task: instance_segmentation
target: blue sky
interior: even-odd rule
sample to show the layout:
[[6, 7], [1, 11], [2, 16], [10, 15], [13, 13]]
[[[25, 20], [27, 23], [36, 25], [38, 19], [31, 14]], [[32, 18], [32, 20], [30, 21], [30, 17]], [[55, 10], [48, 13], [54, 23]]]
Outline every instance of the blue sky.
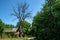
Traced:
[[[34, 16], [35, 16], [37, 12], [41, 10], [42, 7], [45, 2], [44, 0], [0, 0], [0, 20], [1, 18], [3, 22], [7, 24], [11, 24], [16, 25], [16, 23], [19, 21], [13, 16], [11, 16], [11, 13], [13, 13], [13, 9], [11, 8], [16, 7], [17, 7], [17, 4], [20, 3], [24, 2], [24, 1], [28, 2], [26, 3], [29, 4], [29, 9], [33, 12], [31, 12], [33, 17]], [[30, 20], [27, 19], [28, 22], [32, 23], [32, 22], [31, 18]]]

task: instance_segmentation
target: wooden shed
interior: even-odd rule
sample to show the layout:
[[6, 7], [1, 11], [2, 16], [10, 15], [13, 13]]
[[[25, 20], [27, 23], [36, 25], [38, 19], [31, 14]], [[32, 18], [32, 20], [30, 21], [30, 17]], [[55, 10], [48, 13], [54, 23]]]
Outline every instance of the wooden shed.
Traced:
[[6, 29], [3, 31], [4, 33], [9, 35], [12, 36], [18, 36], [19, 38], [20, 30], [17, 28], [11, 28], [13, 29], [7, 28], [9, 29]]

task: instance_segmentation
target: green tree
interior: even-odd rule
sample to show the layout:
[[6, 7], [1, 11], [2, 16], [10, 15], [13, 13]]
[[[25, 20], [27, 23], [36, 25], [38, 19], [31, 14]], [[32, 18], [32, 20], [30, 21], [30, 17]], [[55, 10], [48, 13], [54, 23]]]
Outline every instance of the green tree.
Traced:
[[34, 26], [31, 28], [35, 29], [33, 31], [35, 35], [36, 39], [37, 40], [60, 40], [59, 36], [60, 38], [60, 30], [59, 32], [60, 28], [60, 17], [59, 19], [60, 15], [59, 17], [60, 13], [60, 1], [58, 0], [46, 0], [46, 2], [42, 10], [43, 11], [38, 12], [36, 16], [34, 18], [32, 26]]
[[[24, 24], [23, 27], [23, 32], [27, 35], [28, 35], [30, 30], [29, 30], [31, 26], [31, 24], [29, 22], [25, 21], [22, 23]], [[20, 23], [18, 22], [16, 26], [17, 27], [19, 28], [20, 27]]]
[[0, 18], [0, 37], [2, 38], [3, 29], [4, 29], [2, 20]]

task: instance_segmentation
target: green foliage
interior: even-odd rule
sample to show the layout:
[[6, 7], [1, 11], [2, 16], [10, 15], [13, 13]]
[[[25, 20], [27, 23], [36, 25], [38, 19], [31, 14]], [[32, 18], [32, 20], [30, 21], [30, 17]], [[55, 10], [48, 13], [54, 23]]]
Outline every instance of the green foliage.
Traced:
[[60, 17], [59, 19], [60, 15], [59, 17], [60, 13], [60, 1], [58, 0], [46, 0], [46, 2], [41, 12], [38, 12], [36, 16], [34, 17], [32, 25], [32, 33], [33, 31], [32, 36], [33, 34], [36, 38], [36, 40], [60, 40], [59, 36], [60, 38], [60, 30], [59, 32], [60, 28]]
[[2, 37], [3, 30], [4, 28], [3, 27], [3, 23], [1, 19], [0, 20], [0, 37]]
[[[22, 24], [23, 30], [23, 31], [26, 35], [29, 34], [29, 30], [31, 26], [31, 24], [26, 21], [23, 21], [23, 26]], [[21, 24], [18, 22], [16, 26], [17, 27], [19, 28]]]
[[25, 20], [23, 24], [24, 24], [23, 30], [25, 34], [29, 34], [29, 30], [31, 26], [31, 24], [26, 21]]
[[5, 24], [4, 27], [7, 28], [14, 28], [14, 25], [10, 24]]

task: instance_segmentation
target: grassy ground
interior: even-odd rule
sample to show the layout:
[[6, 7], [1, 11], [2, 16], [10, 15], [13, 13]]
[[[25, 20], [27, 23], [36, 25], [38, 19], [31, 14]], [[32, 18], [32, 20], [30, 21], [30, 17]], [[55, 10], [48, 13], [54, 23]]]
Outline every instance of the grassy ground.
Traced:
[[0, 39], [1, 40], [27, 40], [27, 37], [23, 37], [25, 38], [4, 38]]

